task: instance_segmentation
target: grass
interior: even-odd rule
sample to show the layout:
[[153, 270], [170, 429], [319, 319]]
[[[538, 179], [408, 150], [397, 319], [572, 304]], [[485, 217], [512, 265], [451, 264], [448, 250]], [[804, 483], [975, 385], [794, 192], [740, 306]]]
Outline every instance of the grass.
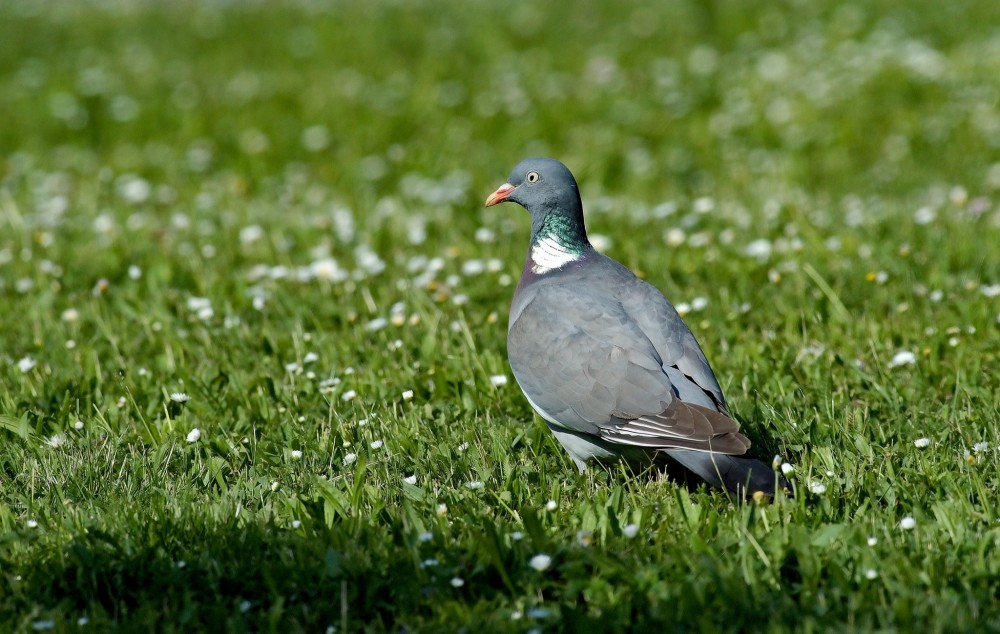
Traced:
[[[14, 1], [0, 9], [0, 630], [251, 631], [997, 630], [1000, 356], [1000, 115], [1000, 4], [983, 2], [813, 2], [807, 4], [558, 2], [527, 5], [445, 2], [198, 4]], [[505, 363], [505, 315], [527, 246], [525, 212], [481, 205], [519, 159], [540, 154], [562, 158], [580, 179], [591, 233], [606, 237], [607, 250], [682, 304], [759, 456], [791, 462], [801, 496], [762, 507], [613, 467], [580, 474], [522, 398]]]

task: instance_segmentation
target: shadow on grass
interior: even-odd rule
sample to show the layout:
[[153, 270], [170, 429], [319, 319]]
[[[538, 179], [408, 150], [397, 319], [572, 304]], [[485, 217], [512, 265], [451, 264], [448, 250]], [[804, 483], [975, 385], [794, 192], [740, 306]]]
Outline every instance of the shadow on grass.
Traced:
[[416, 623], [431, 617], [426, 597], [439, 591], [433, 574], [421, 574], [402, 525], [374, 526], [350, 520], [328, 529], [324, 526], [286, 528], [234, 521], [219, 525], [187, 518], [144, 518], [136, 512], [112, 533], [96, 529], [79, 532], [67, 543], [34, 549], [31, 561], [1, 561], [5, 570], [19, 570], [21, 579], [12, 583], [6, 598], [8, 614], [30, 614], [39, 607], [57, 610], [69, 619], [85, 613], [93, 623], [110, 622], [145, 629], [162, 629], [164, 625], [206, 627], [213, 631], [274, 631], [279, 622], [285, 630], [321, 631], [329, 625], [356, 630], [363, 625], [380, 630], [406, 625], [405, 613]]
[[[746, 623], [751, 606], [793, 616], [795, 603], [788, 596], [751, 592], [712, 557], [689, 552], [699, 560], [700, 575], [676, 574], [690, 566], [687, 555], [675, 561], [649, 562], [640, 571], [612, 552], [546, 543], [558, 563], [542, 575], [525, 564], [547, 539], [534, 518], [526, 517], [527, 538], [516, 544], [506, 543], [495, 525], [487, 519], [472, 529], [479, 537], [459, 545], [438, 534], [425, 541], [384, 512], [377, 518], [337, 521], [333, 527], [305, 518], [303, 526], [285, 528], [252, 521], [216, 521], [208, 517], [149, 517], [137, 509], [121, 515], [113, 533], [96, 529], [80, 530], [66, 543], [35, 544], [26, 557], [3, 548], [0, 564], [6, 573], [0, 603], [0, 630], [30, 631], [36, 618], [52, 619], [60, 629], [70, 629], [80, 616], [86, 616], [93, 627], [134, 631], [332, 631], [389, 631], [524, 630], [529, 624], [558, 625], [571, 631], [612, 631], [684, 623], [710, 625]], [[702, 574], [716, 578], [721, 594], [704, 595]], [[525, 610], [524, 616], [511, 618], [516, 606], [533, 605], [544, 594], [547, 608]], [[421, 561], [420, 552], [436, 554]]]

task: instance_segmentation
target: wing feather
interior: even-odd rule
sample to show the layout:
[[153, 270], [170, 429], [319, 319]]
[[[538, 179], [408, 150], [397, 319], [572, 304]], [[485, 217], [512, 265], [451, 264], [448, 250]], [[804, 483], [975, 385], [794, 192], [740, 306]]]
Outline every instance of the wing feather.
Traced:
[[[671, 382], [688, 375], [666, 372], [666, 361], [683, 362], [693, 354], [682, 336], [679, 342], [655, 333], [651, 338], [629, 308], [612, 296], [582, 297], [569, 286], [549, 285], [519, 305], [516, 321], [511, 323], [508, 335], [508, 356], [519, 385], [546, 420], [553, 420], [570, 431], [590, 434], [612, 443], [653, 448], [678, 448], [734, 454], [744, 454], [750, 442], [738, 432], [740, 426], [726, 414], [708, 406], [715, 403], [706, 396], [703, 404], [685, 402], [681, 395], [691, 390], [684, 384], [681, 390]], [[711, 393], [717, 386], [707, 362], [703, 363], [712, 381], [705, 381], [709, 389], [698, 393]], [[684, 333], [694, 342], [685, 326]]]

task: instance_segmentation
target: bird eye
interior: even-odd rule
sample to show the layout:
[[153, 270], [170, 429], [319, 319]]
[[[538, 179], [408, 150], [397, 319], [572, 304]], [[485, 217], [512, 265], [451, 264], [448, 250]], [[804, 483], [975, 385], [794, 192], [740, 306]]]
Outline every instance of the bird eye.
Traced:
[[530, 171], [526, 176], [526, 180], [530, 183], [534, 183], [540, 180], [540, 175], [534, 171]]

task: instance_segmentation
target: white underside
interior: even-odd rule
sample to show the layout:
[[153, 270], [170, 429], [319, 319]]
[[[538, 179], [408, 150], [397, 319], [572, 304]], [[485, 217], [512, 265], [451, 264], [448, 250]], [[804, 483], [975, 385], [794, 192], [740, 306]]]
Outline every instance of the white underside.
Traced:
[[582, 256], [569, 252], [555, 236], [550, 235], [539, 241], [531, 250], [531, 258], [533, 263], [532, 272], [538, 274], [543, 274], [561, 267], [580, 258]]

